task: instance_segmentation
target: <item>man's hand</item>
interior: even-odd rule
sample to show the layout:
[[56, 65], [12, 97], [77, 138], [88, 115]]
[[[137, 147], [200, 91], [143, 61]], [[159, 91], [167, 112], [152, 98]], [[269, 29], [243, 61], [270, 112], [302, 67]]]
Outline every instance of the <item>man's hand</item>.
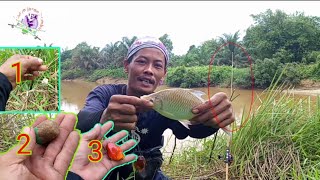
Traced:
[[[113, 161], [109, 159], [104, 148], [101, 149], [102, 154], [102, 159], [98, 162], [90, 162], [87, 155], [92, 155], [97, 153], [92, 153], [92, 149], [87, 146], [91, 140], [101, 140], [107, 132], [109, 132], [113, 127], [113, 123], [110, 121], [103, 125], [97, 124], [93, 129], [88, 132], [84, 134], [80, 142], [80, 145], [73, 162], [71, 169], [71, 171], [79, 175], [84, 179], [101, 179], [109, 173], [113, 169], [122, 165], [130, 163], [136, 160], [136, 155], [130, 154], [131, 155], [126, 155], [124, 159], [120, 161]], [[115, 143], [122, 139], [128, 135], [126, 131], [120, 131], [102, 143], [103, 148], [108, 144], [106, 143], [111, 142]], [[120, 147], [124, 152], [134, 147], [137, 143], [133, 140], [129, 140], [124, 143]]]
[[207, 100], [205, 103], [193, 108], [193, 113], [197, 115], [189, 121], [195, 124], [200, 123], [205, 125], [208, 126], [216, 128], [223, 128], [234, 122], [235, 118], [233, 114], [232, 106], [225, 93], [220, 92], [216, 94], [210, 98], [211, 103]]
[[73, 131], [76, 120], [74, 115], [63, 114], [59, 114], [56, 118], [55, 122], [59, 125], [60, 131], [58, 137], [54, 140], [46, 147], [36, 144], [36, 140], [35, 133], [33, 127], [48, 119], [44, 116], [39, 116], [31, 129], [28, 127], [24, 129], [24, 133], [28, 134], [30, 136], [30, 140], [29, 144], [25, 147], [24, 151], [32, 150], [32, 155], [17, 155], [17, 152], [24, 144], [23, 140], [17, 145], [5, 154], [0, 157], [0, 179], [36, 179], [63, 180], [65, 176], [73, 156], [75, 152], [78, 145], [79, 139], [79, 132]]
[[152, 108], [153, 104], [152, 102], [138, 98], [134, 96], [118, 95], [113, 95], [110, 99], [109, 105], [108, 106], [104, 111], [100, 120], [101, 125], [102, 124], [107, 121], [110, 120], [114, 121], [116, 131], [123, 130], [135, 130], [136, 123], [137, 121], [137, 117], [136, 112], [146, 110]]
[[0, 72], [4, 74], [8, 78], [11, 83], [13, 88], [15, 88], [16, 84], [16, 73], [17, 73], [15, 68], [12, 68], [12, 65], [18, 62], [22, 63], [21, 64], [21, 79], [22, 81], [27, 80], [32, 80], [39, 76], [39, 71], [43, 71], [47, 70], [47, 66], [43, 65], [42, 66], [43, 62], [41, 59], [27, 55], [13, 55], [3, 64], [0, 67]]

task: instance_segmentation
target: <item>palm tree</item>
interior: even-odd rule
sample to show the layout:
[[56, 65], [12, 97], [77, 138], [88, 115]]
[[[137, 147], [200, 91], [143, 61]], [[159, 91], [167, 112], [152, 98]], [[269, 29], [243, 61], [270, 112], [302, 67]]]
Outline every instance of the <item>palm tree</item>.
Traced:
[[232, 34], [228, 34], [224, 33], [222, 38], [221, 36], [220, 38], [220, 42], [224, 44], [226, 43], [230, 43], [228, 44], [228, 48], [231, 53], [231, 60], [232, 68], [231, 85], [231, 93], [233, 90], [232, 86], [233, 82], [233, 67], [234, 63], [233, 60], [234, 58], [235, 44], [238, 44], [239, 36], [239, 29], [236, 33]]

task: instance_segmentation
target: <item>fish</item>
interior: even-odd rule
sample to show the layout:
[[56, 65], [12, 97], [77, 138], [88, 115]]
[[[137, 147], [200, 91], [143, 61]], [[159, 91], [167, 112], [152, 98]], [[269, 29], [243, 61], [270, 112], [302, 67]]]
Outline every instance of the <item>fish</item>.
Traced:
[[[173, 88], [169, 89], [162, 90], [148, 95], [144, 95], [139, 98], [150, 101], [154, 104], [153, 109], [162, 115], [170, 119], [179, 121], [182, 125], [188, 129], [191, 124], [190, 120], [197, 115], [192, 113], [192, 109], [197, 106], [204, 103], [205, 99], [201, 97], [207, 94], [203, 92], [198, 90], [191, 89], [177, 88]], [[231, 134], [223, 129], [226, 134]]]
[[205, 100], [201, 97], [206, 94], [201, 91], [191, 89], [177, 88], [172, 88], [170, 89], [160, 90], [160, 91], [147, 95], [140, 96], [140, 98], [150, 101], [154, 104], [153, 109], [162, 115], [170, 119], [175, 120], [182, 121], [184, 126], [192, 124], [188, 121], [196, 115], [192, 113], [192, 109], [197, 106], [205, 102]]

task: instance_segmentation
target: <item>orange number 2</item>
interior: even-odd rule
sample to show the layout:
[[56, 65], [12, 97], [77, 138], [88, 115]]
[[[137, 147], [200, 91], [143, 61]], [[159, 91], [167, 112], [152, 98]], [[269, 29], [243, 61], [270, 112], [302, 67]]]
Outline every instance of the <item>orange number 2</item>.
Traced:
[[18, 134], [17, 140], [20, 141], [21, 141], [21, 138], [24, 137], [26, 138], [26, 141], [25, 142], [18, 151], [17, 154], [20, 155], [31, 155], [32, 153], [32, 151], [31, 150], [27, 151], [23, 151], [25, 147], [29, 144], [30, 140], [30, 136], [27, 134], [20, 134], [19, 136]]

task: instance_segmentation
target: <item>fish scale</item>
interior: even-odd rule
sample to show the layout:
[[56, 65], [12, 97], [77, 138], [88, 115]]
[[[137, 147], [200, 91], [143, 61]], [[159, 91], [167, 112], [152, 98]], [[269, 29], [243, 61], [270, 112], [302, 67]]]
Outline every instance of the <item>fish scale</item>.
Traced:
[[148, 100], [152, 100], [154, 105], [154, 109], [162, 115], [174, 120], [187, 120], [191, 119], [194, 115], [191, 111], [193, 107], [194, 107], [200, 104], [204, 101], [199, 94], [204, 94], [203, 92], [189, 89], [175, 88], [171, 89], [168, 89], [164, 90], [148, 95], [143, 96], [140, 98]]

